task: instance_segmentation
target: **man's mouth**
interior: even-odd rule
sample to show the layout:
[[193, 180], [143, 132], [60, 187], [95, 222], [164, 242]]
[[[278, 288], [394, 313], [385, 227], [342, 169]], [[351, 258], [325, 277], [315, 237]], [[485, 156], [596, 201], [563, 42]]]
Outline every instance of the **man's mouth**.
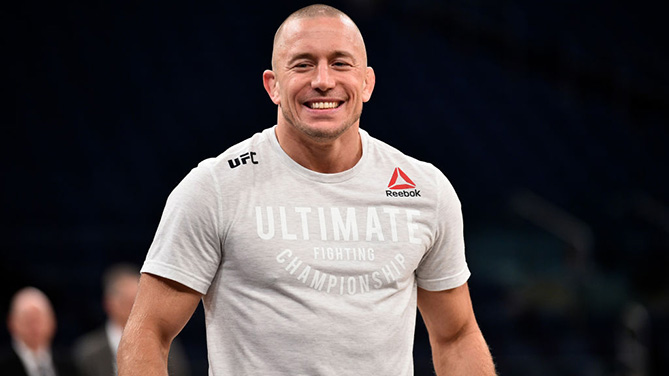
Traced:
[[318, 101], [314, 102], [310, 102], [306, 104], [309, 108], [314, 109], [332, 109], [336, 108], [340, 106], [342, 102], [332, 101]]

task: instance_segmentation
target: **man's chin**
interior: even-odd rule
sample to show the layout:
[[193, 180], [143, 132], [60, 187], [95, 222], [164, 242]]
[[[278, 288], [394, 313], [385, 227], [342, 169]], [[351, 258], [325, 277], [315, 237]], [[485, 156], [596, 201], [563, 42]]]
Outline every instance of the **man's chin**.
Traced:
[[337, 128], [313, 128], [310, 136], [326, 141], [334, 140], [338, 138], [348, 130], [352, 125], [344, 125], [346, 126], [341, 126]]
[[339, 123], [335, 124], [322, 122], [309, 123], [311, 124], [300, 123], [295, 125], [301, 132], [314, 139], [317, 139], [323, 141], [328, 141], [337, 139], [349, 129], [352, 124], [343, 124]]

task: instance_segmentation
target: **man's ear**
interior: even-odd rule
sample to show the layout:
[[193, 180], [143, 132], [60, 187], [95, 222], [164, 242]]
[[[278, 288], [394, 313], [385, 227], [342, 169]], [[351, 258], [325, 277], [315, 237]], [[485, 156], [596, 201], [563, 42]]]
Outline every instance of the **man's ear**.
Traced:
[[275, 73], [271, 70], [265, 70], [263, 73], [263, 83], [264, 87], [270, 98], [274, 104], [279, 105], [280, 103], [280, 97], [278, 83]]
[[363, 102], [368, 102], [370, 99], [375, 86], [375, 75], [374, 70], [370, 67], [366, 67], [365, 78], [363, 85], [363, 89], [362, 96]]

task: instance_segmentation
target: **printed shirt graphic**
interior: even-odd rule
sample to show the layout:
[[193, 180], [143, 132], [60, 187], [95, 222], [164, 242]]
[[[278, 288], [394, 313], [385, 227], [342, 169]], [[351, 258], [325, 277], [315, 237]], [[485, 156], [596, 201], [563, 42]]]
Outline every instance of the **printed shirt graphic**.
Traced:
[[[218, 157], [203, 161], [177, 186], [168, 199], [160, 224], [142, 270], [175, 280], [205, 294], [204, 299], [211, 375], [413, 375], [412, 351], [416, 309], [416, 286], [429, 290], [444, 290], [462, 285], [470, 275], [465, 261], [460, 204], [448, 180], [432, 165], [410, 158], [361, 130], [363, 157], [352, 169], [336, 174], [319, 174], [298, 165], [283, 152], [272, 127], [229, 149]], [[232, 168], [228, 161], [252, 151], [258, 163], [241, 163]], [[402, 193], [402, 188], [417, 191], [418, 195], [387, 195], [389, 190]]]

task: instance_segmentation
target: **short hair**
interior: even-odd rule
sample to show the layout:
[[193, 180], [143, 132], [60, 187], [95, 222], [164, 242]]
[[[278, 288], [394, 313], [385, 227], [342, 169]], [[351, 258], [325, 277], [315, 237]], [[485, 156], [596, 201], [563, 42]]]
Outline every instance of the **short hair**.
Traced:
[[[301, 19], [305, 19], [321, 17], [342, 18], [352, 23], [357, 28], [357, 26], [353, 20], [345, 13], [331, 6], [323, 4], [314, 4], [302, 8], [289, 15], [281, 24], [278, 28], [274, 36], [272, 54], [272, 67], [274, 70], [275, 51], [277, 43], [286, 25], [291, 21]], [[364, 47], [364, 40], [363, 45]]]
[[128, 263], [120, 263], [111, 266], [105, 270], [102, 276], [102, 280], [103, 292], [105, 296], [113, 295], [117, 292], [116, 288], [116, 284], [121, 278], [128, 277], [140, 278], [140, 268], [134, 264]]
[[348, 19], [352, 22], [349, 16], [334, 7], [322, 4], [314, 4], [300, 9], [292, 13], [284, 20], [275, 33], [274, 42], [275, 43], [287, 23], [293, 20], [300, 19], [306, 19], [320, 17], [333, 17], [331, 18], [342, 17]]

